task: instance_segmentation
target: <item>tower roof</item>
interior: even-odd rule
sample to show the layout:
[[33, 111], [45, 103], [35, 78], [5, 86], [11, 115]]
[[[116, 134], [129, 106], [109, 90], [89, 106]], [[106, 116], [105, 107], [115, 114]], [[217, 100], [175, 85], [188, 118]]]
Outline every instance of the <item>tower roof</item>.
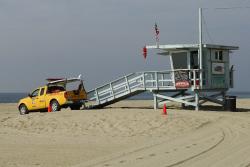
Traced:
[[[199, 49], [199, 44], [171, 44], [167, 45], [149, 45], [145, 47], [148, 49], [161, 49], [167, 51], [173, 51], [186, 50]], [[237, 46], [229, 46], [213, 44], [203, 44], [203, 48], [219, 49], [224, 50], [237, 50], [240, 48]]]

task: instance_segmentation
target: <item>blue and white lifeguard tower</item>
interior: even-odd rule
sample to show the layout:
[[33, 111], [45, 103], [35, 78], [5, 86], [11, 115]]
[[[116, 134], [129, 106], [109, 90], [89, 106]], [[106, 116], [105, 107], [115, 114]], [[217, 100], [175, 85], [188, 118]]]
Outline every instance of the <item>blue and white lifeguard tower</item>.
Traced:
[[[198, 110], [200, 105], [208, 101], [210, 101], [219, 104], [224, 105], [225, 96], [228, 90], [233, 87], [234, 78], [233, 75], [234, 68], [230, 64], [230, 54], [232, 50], [236, 50], [239, 48], [236, 46], [229, 46], [209, 44], [177, 44], [175, 45], [156, 45], [146, 46], [147, 49], [157, 49], [161, 51], [160, 55], [167, 56], [169, 57], [171, 66], [171, 70], [163, 72], [166, 74], [169, 74], [170, 78], [169, 87], [171, 84], [172, 88], [171, 91], [177, 93], [173, 96], [169, 96], [163, 95], [165, 91], [157, 90], [151, 90], [154, 94], [154, 105], [157, 109], [158, 104], [165, 103], [165, 100], [178, 102], [184, 105], [188, 105], [193, 106]], [[200, 45], [202, 48], [202, 55], [200, 49]]]
[[[193, 106], [197, 111], [201, 105], [208, 101], [224, 106], [225, 102], [225, 98], [229, 89], [233, 87], [234, 79], [233, 74], [234, 70], [232, 65], [230, 63], [230, 53], [234, 50], [240, 49], [236, 46], [228, 46], [212, 44], [204, 44], [202, 41], [202, 27], [201, 20], [202, 8], [199, 11], [199, 43], [195, 44], [185, 44], [163, 45], [156, 43], [156, 45], [149, 45], [144, 47], [144, 52], [150, 49], [157, 49], [159, 55], [165, 56], [170, 59], [171, 69], [162, 71], [152, 71], [138, 72], [130, 74], [108, 83], [101, 86], [88, 92], [88, 99], [95, 103], [89, 108], [101, 108], [127, 98], [146, 91], [151, 92], [154, 98], [154, 108], [157, 109], [159, 105], [172, 101], [180, 103], [184, 106]], [[167, 94], [171, 91], [170, 95]]]

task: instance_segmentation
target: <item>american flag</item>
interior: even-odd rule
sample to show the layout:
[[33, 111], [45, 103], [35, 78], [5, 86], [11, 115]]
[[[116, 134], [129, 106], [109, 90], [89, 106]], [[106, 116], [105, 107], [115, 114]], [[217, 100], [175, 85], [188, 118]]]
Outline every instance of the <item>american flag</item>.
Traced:
[[155, 23], [155, 28], [154, 26], [156, 35], [157, 37], [159, 35], [159, 31], [157, 23]]

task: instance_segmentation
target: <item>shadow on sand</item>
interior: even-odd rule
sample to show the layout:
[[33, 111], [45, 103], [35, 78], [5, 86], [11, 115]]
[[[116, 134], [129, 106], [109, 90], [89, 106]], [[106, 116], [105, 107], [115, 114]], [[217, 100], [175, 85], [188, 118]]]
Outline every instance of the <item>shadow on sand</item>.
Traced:
[[[222, 111], [228, 112], [227, 110], [223, 110], [225, 109], [221, 106], [207, 105], [203, 106], [201, 106], [200, 109], [202, 111], [212, 111], [217, 112], [215, 111], [224, 112]], [[154, 109], [153, 107], [149, 106], [141, 106], [143, 107], [133, 106], [130, 107], [126, 106], [127, 107], [123, 106], [118, 106], [116, 107], [104, 107], [107, 109]], [[167, 106], [167, 109], [171, 109], [175, 110], [173, 109], [182, 110], [195, 110], [195, 108], [190, 106], [190, 107], [171, 106]], [[236, 111], [231, 111], [234, 112], [250, 112], [250, 108], [238, 108], [238, 106]], [[161, 109], [161, 108], [162, 107], [158, 108]]]

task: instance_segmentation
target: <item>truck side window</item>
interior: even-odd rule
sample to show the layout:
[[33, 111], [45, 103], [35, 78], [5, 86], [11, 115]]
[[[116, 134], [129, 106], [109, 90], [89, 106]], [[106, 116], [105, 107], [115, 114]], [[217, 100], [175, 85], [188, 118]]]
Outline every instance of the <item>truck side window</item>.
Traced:
[[36, 90], [32, 92], [31, 96], [34, 97], [38, 96], [39, 90], [40, 89], [36, 89]]
[[42, 88], [40, 92], [40, 96], [44, 95], [44, 89], [46, 88]]
[[53, 86], [49, 86], [47, 92], [48, 93], [57, 93], [63, 91], [65, 91], [65, 88], [63, 86], [59, 86], [55, 85]]

